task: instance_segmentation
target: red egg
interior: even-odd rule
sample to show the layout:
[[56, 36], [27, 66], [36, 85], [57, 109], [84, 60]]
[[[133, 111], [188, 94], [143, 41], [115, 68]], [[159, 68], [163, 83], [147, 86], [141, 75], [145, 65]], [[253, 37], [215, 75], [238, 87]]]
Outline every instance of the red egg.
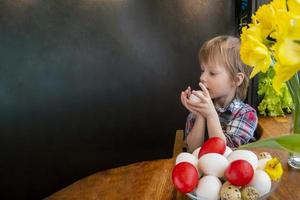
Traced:
[[177, 190], [183, 193], [187, 193], [193, 191], [196, 187], [198, 183], [198, 173], [196, 168], [191, 164], [187, 162], [182, 162], [174, 166], [172, 173], [172, 180], [174, 185]]
[[225, 174], [226, 179], [232, 184], [238, 186], [242, 186], [246, 185], [252, 180], [254, 172], [252, 165], [247, 161], [245, 160], [236, 160], [232, 162], [231, 162], [227, 169], [226, 169], [224, 174]]
[[200, 152], [199, 150], [198, 158], [199, 158], [203, 155], [209, 153], [217, 153], [222, 155], [225, 151], [226, 149], [226, 145], [224, 141], [221, 138], [217, 137], [213, 137], [205, 141], [201, 147]]

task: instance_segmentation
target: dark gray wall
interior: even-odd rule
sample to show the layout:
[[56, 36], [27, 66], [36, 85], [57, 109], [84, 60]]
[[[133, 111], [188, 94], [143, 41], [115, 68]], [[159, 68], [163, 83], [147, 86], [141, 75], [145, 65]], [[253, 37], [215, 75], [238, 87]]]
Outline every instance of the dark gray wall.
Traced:
[[179, 98], [180, 91], [189, 85], [197, 86], [199, 71], [197, 56], [197, 50], [204, 41], [216, 35], [235, 33], [234, 13], [235, 7], [234, 1], [221, 0], [83, 0], [0, 0], [0, 184], [0, 199], [40, 199], [79, 179], [97, 171], [139, 161], [171, 157], [175, 131], [184, 127], [186, 112], [181, 105]]

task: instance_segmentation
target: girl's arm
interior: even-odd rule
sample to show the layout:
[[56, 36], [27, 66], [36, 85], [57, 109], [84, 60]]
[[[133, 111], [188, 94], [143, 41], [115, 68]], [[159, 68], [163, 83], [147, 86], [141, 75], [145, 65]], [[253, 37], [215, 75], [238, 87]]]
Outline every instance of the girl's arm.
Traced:
[[193, 92], [193, 94], [199, 98], [200, 98], [201, 102], [193, 102], [187, 99], [186, 102], [189, 107], [193, 112], [206, 118], [207, 127], [208, 131], [209, 137], [219, 137], [224, 140], [225, 144], [226, 142], [226, 137], [223, 132], [219, 119], [218, 115], [216, 111], [213, 103], [208, 91], [202, 83], [199, 83], [200, 86], [202, 90], [202, 93], [197, 93]]
[[186, 139], [187, 147], [189, 152], [193, 152], [195, 149], [201, 146], [204, 140], [205, 130], [205, 119], [201, 114], [196, 112], [192, 109], [190, 107], [187, 102], [188, 101], [191, 94], [191, 89], [189, 86], [186, 90], [181, 93], [181, 101], [184, 106], [191, 112], [187, 119], [185, 133], [187, 135]]
[[225, 136], [221, 127], [221, 125], [219, 119], [219, 118], [216, 112], [215, 113], [207, 117], [207, 126], [208, 130], [209, 138], [214, 137], [218, 137], [224, 140], [226, 144], [226, 136]]
[[[200, 115], [198, 115], [195, 120], [195, 122], [190, 130], [186, 129], [188, 131], [190, 131], [186, 133], [188, 134], [186, 140], [188, 146], [188, 150], [189, 152], [193, 152], [194, 150], [202, 145], [204, 140], [205, 130], [205, 118]], [[187, 127], [189, 122], [187, 120]]]

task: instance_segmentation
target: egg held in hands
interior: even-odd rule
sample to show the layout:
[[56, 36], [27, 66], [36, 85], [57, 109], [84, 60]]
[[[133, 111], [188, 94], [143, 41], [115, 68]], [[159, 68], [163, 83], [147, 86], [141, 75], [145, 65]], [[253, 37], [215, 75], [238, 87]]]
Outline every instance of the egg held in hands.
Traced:
[[[199, 102], [202, 100], [194, 94], [192, 93], [189, 97], [189, 98], [191, 101], [197, 103], [195, 102]], [[195, 93], [199, 95], [203, 93], [202, 92], [201, 90], [196, 90], [198, 91], [192, 91]]]
[[172, 180], [174, 185], [177, 190], [184, 194], [192, 191], [195, 189], [198, 183], [198, 177], [199, 177], [197, 169], [190, 163], [186, 162], [181, 162], [178, 164], [174, 166], [172, 173]]

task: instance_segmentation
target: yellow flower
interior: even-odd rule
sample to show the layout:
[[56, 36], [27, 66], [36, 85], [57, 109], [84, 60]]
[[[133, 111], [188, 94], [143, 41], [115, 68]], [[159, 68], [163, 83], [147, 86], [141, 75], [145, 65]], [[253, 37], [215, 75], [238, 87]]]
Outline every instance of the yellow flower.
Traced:
[[277, 62], [275, 65], [275, 69], [276, 75], [272, 83], [275, 90], [279, 92], [283, 82], [287, 81], [296, 73], [300, 70], [300, 19], [290, 18], [286, 16], [286, 18], [282, 17], [282, 21], [278, 20], [281, 25], [281, 29], [278, 32], [276, 45], [275, 43], [272, 48], [275, 58]]
[[246, 64], [254, 68], [250, 76], [252, 79], [258, 72], [266, 72], [270, 66], [274, 64], [275, 71], [275, 75], [272, 83], [275, 90], [279, 92], [283, 82], [285, 82], [292, 78], [300, 69], [300, 0], [273, 0], [270, 4], [262, 5], [252, 17], [252, 24], [249, 24], [248, 28], [244, 27], [242, 30], [240, 53], [242, 61]]
[[294, 15], [300, 17], [300, 1], [298, 0], [290, 0], [286, 3], [288, 3], [289, 12]]
[[276, 12], [273, 19], [275, 24], [274, 27], [275, 27], [274, 31], [271, 36], [278, 41], [280, 38], [284, 38], [288, 33], [290, 30], [292, 23], [292, 18], [291, 14], [286, 11], [278, 11], [280, 12]]
[[274, 67], [275, 69], [276, 76], [274, 78], [272, 82], [273, 87], [277, 93], [278, 92], [279, 92], [282, 86], [282, 82], [283, 83], [287, 81], [299, 70], [300, 70], [300, 65], [296, 65], [286, 66], [281, 65], [278, 63], [276, 63]]
[[270, 5], [264, 5], [260, 7], [260, 8], [256, 13], [256, 14], [252, 16], [252, 22], [255, 24], [259, 23], [261, 27], [261, 30], [263, 38], [267, 38], [273, 31], [275, 28], [275, 19], [274, 21], [275, 15], [275, 9]]
[[[274, 53], [275, 57], [280, 64], [285, 66], [298, 65], [300, 70], [300, 40], [298, 41], [295, 40], [291, 38], [286, 37], [283, 41], [278, 42], [276, 46], [274, 46]], [[292, 71], [290, 72], [294, 74], [294, 72]]]
[[265, 170], [266, 173], [270, 176], [271, 180], [275, 181], [280, 179], [283, 173], [282, 165], [281, 164], [278, 158], [273, 158], [268, 161], [267, 162], [264, 170]]
[[256, 25], [252, 24], [249, 28], [244, 27], [242, 30], [241, 41], [240, 53], [242, 61], [246, 64], [254, 68], [250, 76], [250, 78], [254, 77], [259, 71], [265, 72], [267, 71], [271, 63], [272, 62], [270, 53], [266, 46], [262, 43], [263, 39], [262, 34], [261, 27], [260, 25]]
[[277, 10], [287, 10], [286, 5], [286, 0], [274, 0], [269, 4]]

